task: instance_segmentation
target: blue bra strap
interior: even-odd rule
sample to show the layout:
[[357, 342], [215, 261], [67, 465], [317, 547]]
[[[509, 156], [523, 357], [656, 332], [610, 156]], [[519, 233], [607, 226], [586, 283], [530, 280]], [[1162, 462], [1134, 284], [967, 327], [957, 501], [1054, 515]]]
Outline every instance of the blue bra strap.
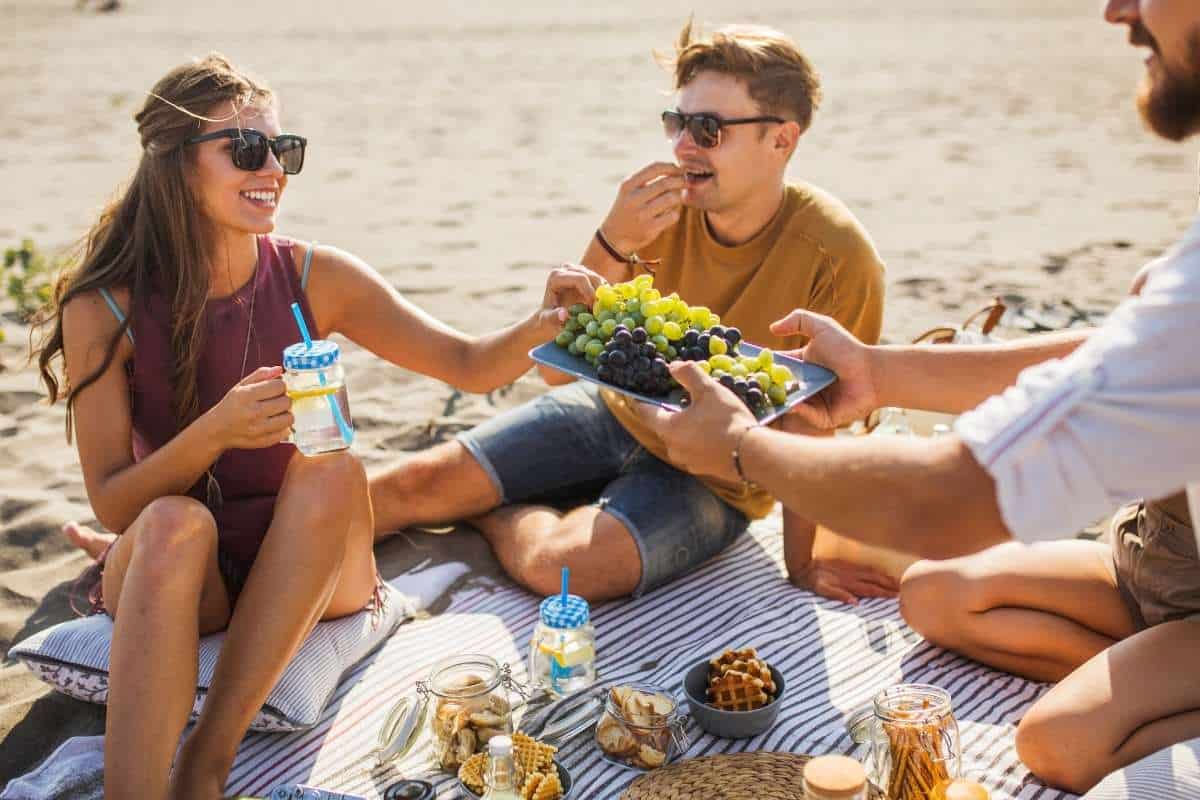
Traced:
[[[101, 295], [118, 321], [123, 324], [126, 320], [126, 316], [122, 311], [109, 290], [103, 287], [99, 289]], [[134, 343], [134, 337], [131, 328], [126, 328], [125, 333], [131, 343]]]
[[316, 241], [313, 241], [306, 252], [302, 268], [301, 285], [302, 291], [306, 291], [308, 281], [311, 267], [313, 253], [318, 244]]

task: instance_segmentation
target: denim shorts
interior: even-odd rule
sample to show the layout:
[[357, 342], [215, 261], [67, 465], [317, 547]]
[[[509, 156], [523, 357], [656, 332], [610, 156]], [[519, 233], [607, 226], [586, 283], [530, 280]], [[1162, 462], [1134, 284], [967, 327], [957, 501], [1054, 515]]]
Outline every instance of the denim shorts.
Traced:
[[748, 518], [710, 491], [700, 480], [662, 461], [639, 445], [608, 409], [595, 384], [577, 382], [557, 388], [521, 406], [504, 413], [457, 437], [489, 474], [505, 504], [595, 505], [620, 521], [632, 535], [640, 552], [642, 575], [635, 597], [690, 571], [728, 546], [748, 527]]

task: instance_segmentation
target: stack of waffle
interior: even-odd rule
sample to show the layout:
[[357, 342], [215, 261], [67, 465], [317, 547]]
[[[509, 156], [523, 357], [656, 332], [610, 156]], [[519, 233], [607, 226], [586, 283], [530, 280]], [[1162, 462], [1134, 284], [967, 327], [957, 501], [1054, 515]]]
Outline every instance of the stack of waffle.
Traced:
[[765, 706], [772, 701], [777, 690], [769, 665], [757, 655], [755, 648], [748, 647], [735, 650], [727, 650], [709, 662], [709, 685], [707, 689], [708, 704], [718, 709], [726, 711], [751, 711]]
[[[513, 759], [518, 772], [522, 778], [520, 794], [522, 800], [557, 800], [562, 796], [563, 788], [553, 758], [558, 749], [540, 742], [518, 731], [512, 735], [513, 745]], [[477, 753], [461, 765], [458, 775], [463, 784], [478, 794], [485, 792], [488, 757], [486, 753]]]

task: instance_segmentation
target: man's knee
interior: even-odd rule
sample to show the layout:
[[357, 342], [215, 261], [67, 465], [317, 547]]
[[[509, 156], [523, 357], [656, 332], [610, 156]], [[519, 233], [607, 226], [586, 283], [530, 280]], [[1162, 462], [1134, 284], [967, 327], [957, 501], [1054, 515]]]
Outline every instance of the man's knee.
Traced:
[[638, 586], [642, 568], [639, 552], [632, 536], [619, 521], [610, 515], [581, 510], [558, 519], [544, 534], [525, 544], [514, 579], [534, 593], [548, 595], [560, 591], [561, 571], [565, 565], [571, 569], [572, 592], [590, 601], [601, 601], [631, 594]]
[[901, 579], [899, 596], [901, 613], [907, 624], [919, 633], [928, 641], [938, 646], [950, 648], [960, 641], [967, 611], [963, 602], [967, 593], [971, 591], [971, 583], [951, 561], [917, 561], [906, 570]]

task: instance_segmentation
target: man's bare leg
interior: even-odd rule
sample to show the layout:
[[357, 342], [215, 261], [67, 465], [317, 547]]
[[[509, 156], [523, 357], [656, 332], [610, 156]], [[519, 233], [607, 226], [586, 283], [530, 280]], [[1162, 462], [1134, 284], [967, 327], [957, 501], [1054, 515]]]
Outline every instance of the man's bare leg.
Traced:
[[1092, 657], [1135, 632], [1134, 624], [1118, 592], [1109, 546], [1094, 542], [1062, 541], [1027, 545], [1010, 542], [965, 558], [917, 562], [903, 576], [900, 595], [902, 612], [909, 624], [929, 641], [999, 669], [1041, 681], [1059, 681]]
[[470, 521], [484, 534], [504, 569], [515, 581], [536, 594], [547, 595], [558, 591], [562, 566], [571, 568], [571, 591], [593, 602], [627, 596], [640, 584], [642, 567], [640, 552], [632, 535], [618, 519], [594, 506], [581, 507], [564, 514], [548, 507], [527, 505], [506, 506]]
[[487, 472], [460, 442], [450, 441], [413, 455], [401, 463], [370, 479], [370, 490], [375, 516], [376, 542], [413, 525], [430, 525], [456, 521], [485, 513], [497, 507], [502, 498]]
[[1015, 742], [1023, 762], [1044, 781], [1082, 795], [1109, 773], [1171, 745], [1200, 736], [1200, 685], [1194, 667], [1200, 660], [1200, 623], [1188, 619], [1162, 624], [1127, 638], [1089, 660], [1034, 704], [1020, 723]]

